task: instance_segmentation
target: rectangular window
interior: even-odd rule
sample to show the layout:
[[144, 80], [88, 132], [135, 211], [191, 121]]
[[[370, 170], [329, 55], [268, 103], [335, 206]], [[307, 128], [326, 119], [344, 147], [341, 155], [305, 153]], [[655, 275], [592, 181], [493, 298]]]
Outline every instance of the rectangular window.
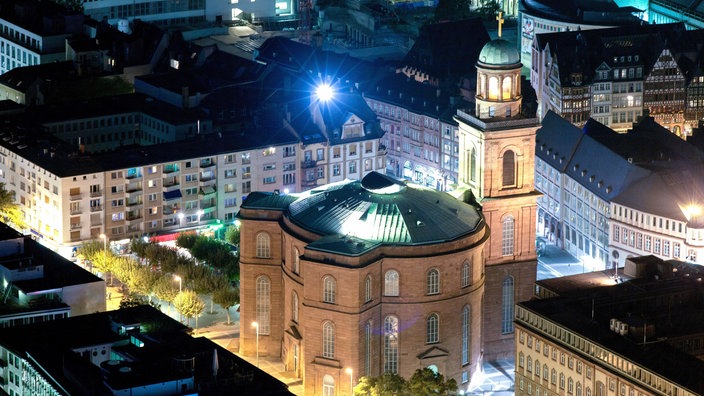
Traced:
[[269, 177], [265, 177], [263, 180], [263, 184], [271, 184], [276, 183], [276, 178], [275, 176], [271, 176]]

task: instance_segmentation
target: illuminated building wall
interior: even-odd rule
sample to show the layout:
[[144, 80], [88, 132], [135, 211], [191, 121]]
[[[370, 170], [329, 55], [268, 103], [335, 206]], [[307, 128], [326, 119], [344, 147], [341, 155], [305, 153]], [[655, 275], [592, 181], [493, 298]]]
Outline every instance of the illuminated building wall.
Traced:
[[[240, 351], [247, 356], [281, 357], [287, 371], [303, 380], [305, 394], [320, 394], [325, 389], [337, 395], [350, 395], [348, 368], [352, 369], [353, 383], [361, 376], [377, 376], [391, 371], [407, 378], [419, 367], [430, 367], [465, 388], [482, 367], [482, 299], [485, 287], [483, 256], [488, 230], [473, 208], [443, 193], [403, 183], [373, 172], [360, 181], [348, 181], [319, 187], [313, 192], [287, 196], [253, 193], [238, 215], [241, 225], [241, 282]], [[428, 203], [432, 208], [422, 209]]]

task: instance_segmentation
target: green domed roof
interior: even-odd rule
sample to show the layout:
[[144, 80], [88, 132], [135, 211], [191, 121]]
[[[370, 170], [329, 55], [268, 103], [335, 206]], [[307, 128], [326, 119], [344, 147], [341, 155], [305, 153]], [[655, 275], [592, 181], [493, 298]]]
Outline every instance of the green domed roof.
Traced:
[[348, 180], [323, 186], [300, 194], [299, 198], [289, 205], [289, 214], [292, 221], [308, 230], [323, 236], [352, 236], [364, 241], [377, 243], [410, 245], [439, 243], [452, 240], [481, 230], [483, 218], [478, 208], [458, 200], [446, 193], [404, 182], [372, 171], [360, 181]]
[[497, 39], [489, 42], [482, 48], [477, 62], [482, 65], [493, 66], [506, 66], [520, 64], [520, 56], [514, 44], [502, 39]]

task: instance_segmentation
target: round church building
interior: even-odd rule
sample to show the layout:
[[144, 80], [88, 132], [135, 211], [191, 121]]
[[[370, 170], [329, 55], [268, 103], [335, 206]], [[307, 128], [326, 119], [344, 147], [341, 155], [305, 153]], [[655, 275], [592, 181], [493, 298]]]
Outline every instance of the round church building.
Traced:
[[237, 216], [241, 224], [240, 281], [240, 352], [246, 356], [281, 360], [292, 377], [302, 378], [306, 395], [351, 395], [351, 387], [363, 376], [378, 376], [388, 372], [396, 373], [407, 379], [418, 369], [427, 367], [456, 380], [460, 389], [466, 389], [473, 376], [482, 370], [482, 304], [484, 289], [483, 251], [490, 233], [480, 208], [471, 197], [464, 202], [447, 194], [372, 172], [360, 180], [348, 180], [319, 187], [305, 193], [286, 195], [258, 192], [250, 194]]

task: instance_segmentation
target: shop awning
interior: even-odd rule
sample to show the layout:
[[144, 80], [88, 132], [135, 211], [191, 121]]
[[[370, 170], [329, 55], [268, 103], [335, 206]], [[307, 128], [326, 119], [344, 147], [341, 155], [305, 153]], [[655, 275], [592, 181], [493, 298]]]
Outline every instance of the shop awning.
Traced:
[[205, 195], [211, 194], [215, 192], [215, 188], [212, 186], [205, 186], [201, 188], [201, 192], [204, 196]]

